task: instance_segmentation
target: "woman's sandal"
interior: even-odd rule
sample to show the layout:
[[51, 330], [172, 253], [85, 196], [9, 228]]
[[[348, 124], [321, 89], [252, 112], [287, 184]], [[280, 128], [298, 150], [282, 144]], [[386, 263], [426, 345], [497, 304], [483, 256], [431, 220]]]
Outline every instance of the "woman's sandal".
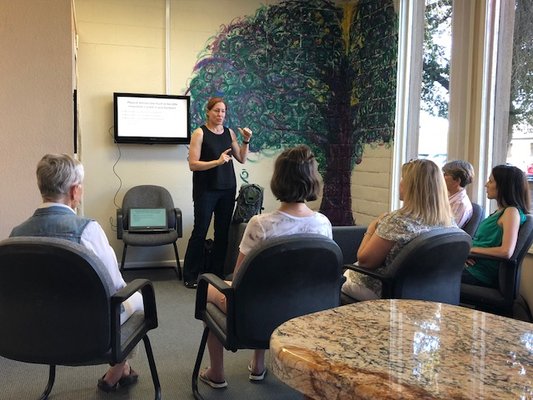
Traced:
[[207, 369], [206, 369], [199, 374], [199, 379], [206, 384], [215, 389], [219, 389], [226, 388], [228, 385], [226, 381], [217, 382], [210, 379], [207, 375]]
[[139, 376], [130, 366], [130, 371], [129, 375], [121, 377], [118, 382], [118, 383], [121, 388], [129, 386], [134, 384], [137, 383]]
[[250, 363], [248, 366], [248, 371], [250, 372], [249, 376], [249, 380], [254, 382], [263, 381], [267, 372], [267, 368], [266, 367], [264, 368], [262, 373], [258, 374], [255, 374], [251, 371], [253, 371], [252, 365]]
[[98, 380], [97, 386], [98, 388], [99, 389], [107, 393], [113, 392], [117, 390], [118, 384], [118, 382], [113, 385], [111, 385], [104, 380], [106, 374], [105, 373], [103, 377]]
[[98, 381], [97, 387], [101, 390], [107, 393], [113, 392], [117, 390], [118, 387], [123, 388], [137, 383], [139, 375], [130, 367], [130, 371], [129, 375], [121, 377], [114, 385], [108, 383], [104, 380], [106, 373]]

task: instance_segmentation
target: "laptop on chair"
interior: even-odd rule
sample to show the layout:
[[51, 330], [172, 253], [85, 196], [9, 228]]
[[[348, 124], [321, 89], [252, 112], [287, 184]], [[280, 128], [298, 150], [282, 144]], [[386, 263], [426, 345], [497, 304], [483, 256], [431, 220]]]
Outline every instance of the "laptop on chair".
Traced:
[[129, 232], [134, 233], [148, 233], [169, 232], [166, 209], [164, 208], [131, 208], [129, 211]]

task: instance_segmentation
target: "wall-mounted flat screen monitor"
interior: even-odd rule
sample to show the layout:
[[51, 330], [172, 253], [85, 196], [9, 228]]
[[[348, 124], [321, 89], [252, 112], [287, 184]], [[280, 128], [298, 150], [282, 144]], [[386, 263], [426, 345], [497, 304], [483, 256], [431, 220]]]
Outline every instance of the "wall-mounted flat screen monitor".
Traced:
[[189, 118], [190, 96], [125, 93], [114, 92], [114, 142], [119, 143], [162, 144], [190, 144]]

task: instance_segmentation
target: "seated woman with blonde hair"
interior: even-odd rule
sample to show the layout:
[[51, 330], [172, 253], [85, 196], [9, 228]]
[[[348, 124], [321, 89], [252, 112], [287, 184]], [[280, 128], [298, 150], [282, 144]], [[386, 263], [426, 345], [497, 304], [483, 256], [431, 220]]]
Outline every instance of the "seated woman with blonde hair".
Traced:
[[[444, 177], [438, 166], [430, 160], [424, 159], [417, 159], [408, 162], [402, 166], [402, 177], [399, 188], [400, 198], [403, 202], [403, 206], [398, 210], [384, 214], [370, 223], [365, 234], [357, 253], [358, 266], [379, 272], [385, 272], [394, 259], [405, 245], [423, 232], [438, 228], [455, 226], [453, 215], [450, 208]], [[357, 301], [381, 298], [381, 281], [350, 270], [346, 270], [344, 275], [347, 279], [342, 288], [342, 292]]]

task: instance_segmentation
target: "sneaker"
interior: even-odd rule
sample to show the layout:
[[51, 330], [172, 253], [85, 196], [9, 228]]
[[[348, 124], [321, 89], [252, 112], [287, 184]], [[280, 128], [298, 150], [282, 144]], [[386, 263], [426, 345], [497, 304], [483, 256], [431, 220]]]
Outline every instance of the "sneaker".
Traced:
[[226, 381], [217, 382], [210, 379], [207, 375], [207, 369], [206, 369], [199, 374], [199, 379], [206, 384], [215, 389], [219, 389], [226, 388], [228, 385]]

